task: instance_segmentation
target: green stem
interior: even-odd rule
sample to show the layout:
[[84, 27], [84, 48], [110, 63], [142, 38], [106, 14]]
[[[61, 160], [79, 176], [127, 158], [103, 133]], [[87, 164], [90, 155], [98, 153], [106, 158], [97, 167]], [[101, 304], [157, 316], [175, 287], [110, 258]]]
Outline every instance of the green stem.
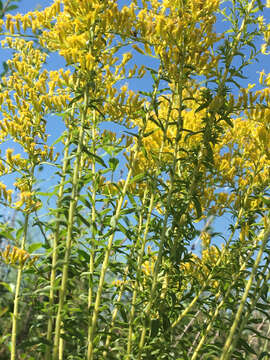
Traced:
[[[250, 293], [249, 295], [251, 299], [251, 303], [250, 301], [247, 311], [241, 316], [241, 322], [240, 327], [238, 324], [237, 336], [234, 336], [233, 339], [232, 343], [230, 347], [232, 352], [235, 347], [235, 343], [236, 344], [244, 329], [248, 320], [250, 319], [251, 314], [253, 311], [261, 296], [261, 293], [263, 288], [262, 283], [262, 279], [264, 282], [264, 284], [268, 285], [268, 282], [270, 277], [270, 273], [269, 270], [267, 274], [264, 278], [258, 275], [257, 282], [255, 289], [253, 290], [253, 294], [255, 294], [255, 296], [250, 296]], [[262, 272], [264, 275], [269, 268], [270, 259], [269, 256], [263, 268]], [[256, 240], [256, 245], [260, 237], [260, 236], [258, 236]], [[270, 236], [270, 231], [269, 234]]]
[[[59, 235], [60, 225], [59, 221], [56, 221], [56, 226], [53, 241], [52, 261], [52, 265], [50, 277], [50, 284], [49, 305], [48, 315], [49, 315], [47, 330], [47, 339], [50, 343], [52, 340], [53, 318], [53, 311], [55, 288], [56, 270], [56, 266], [58, 257], [58, 253]], [[62, 199], [64, 190], [65, 176], [68, 164], [68, 159], [70, 139], [70, 133], [69, 136], [66, 138], [65, 145], [64, 157], [62, 171], [63, 177], [62, 175], [58, 194], [57, 207], [60, 210], [61, 208]], [[51, 356], [51, 346], [47, 345], [46, 347], [45, 360], [50, 360]], [[60, 211], [57, 214], [56, 220], [60, 220]]]
[[[21, 282], [22, 278], [23, 266], [20, 266], [18, 270], [17, 276], [15, 293], [14, 300], [14, 307], [12, 317], [12, 324], [11, 347], [11, 360], [15, 360], [16, 358], [16, 343], [17, 331], [17, 327], [19, 312], [19, 299]], [[28, 230], [29, 223], [30, 213], [31, 212], [27, 211], [25, 217], [23, 236], [21, 244], [21, 250], [24, 250], [26, 242]], [[32, 191], [34, 173], [35, 165], [33, 165], [28, 175], [29, 177], [29, 191]], [[31, 160], [31, 157], [28, 159]]]
[[137, 261], [137, 268], [136, 281], [135, 286], [133, 291], [132, 302], [129, 320], [129, 331], [128, 335], [127, 354], [127, 359], [131, 358], [132, 343], [133, 331], [133, 323], [135, 315], [136, 303], [138, 288], [140, 284], [140, 278], [141, 276], [143, 259], [147, 237], [149, 229], [154, 202], [154, 194], [152, 193], [151, 195], [148, 214], [147, 217], [145, 228], [144, 235], [139, 254]]
[[[156, 290], [159, 270], [162, 259], [163, 250], [166, 237], [168, 222], [170, 215], [170, 211], [168, 210], [165, 213], [160, 240], [158, 254], [154, 269], [152, 286], [150, 294], [150, 299], [146, 307], [144, 312], [145, 316], [145, 320], [143, 326], [140, 339], [139, 346], [138, 360], [141, 359], [145, 341], [146, 333], [148, 328], [147, 321], [156, 298]], [[177, 86], [177, 95], [179, 98], [179, 108], [177, 126], [177, 134], [175, 143], [174, 147], [172, 168], [170, 174], [170, 181], [166, 205], [164, 209], [170, 209], [173, 192], [178, 160], [179, 147], [178, 134], [180, 133], [182, 126], [182, 110], [183, 76], [182, 78], [184, 72], [183, 65], [181, 65], [179, 71], [179, 82]], [[167, 120], [166, 128], [167, 130], [168, 122]], [[164, 134], [166, 139], [166, 132], [165, 134]]]
[[[250, 252], [245, 261], [242, 265], [237, 275], [230, 284], [223, 298], [218, 305], [215, 310], [214, 314], [210, 315], [211, 320], [203, 334], [199, 343], [194, 351], [193, 355], [191, 359], [191, 360], [195, 360], [199, 354], [199, 352], [214, 324], [214, 322], [218, 315], [220, 310], [224, 304], [226, 300], [230, 294], [232, 289], [236, 282], [242, 275], [243, 271], [245, 270], [248, 263], [251, 257], [252, 257], [257, 246], [257, 241], [256, 241], [253, 247], [253, 251], [250, 251]], [[216, 297], [217, 300], [220, 294], [220, 290]]]
[[[12, 325], [11, 346], [11, 360], [15, 360], [17, 359], [16, 354], [16, 345], [17, 331], [17, 327], [19, 311], [19, 298], [21, 282], [22, 278], [23, 266], [20, 266], [18, 270], [17, 276], [15, 293], [14, 302], [14, 307], [12, 317]], [[21, 245], [21, 249], [24, 250], [25, 248], [26, 241], [28, 228], [29, 220], [29, 213], [26, 213], [25, 217], [24, 228], [23, 237]]]
[[228, 336], [224, 345], [220, 359], [221, 360], [226, 360], [230, 359], [231, 354], [234, 348], [232, 345], [237, 328], [240, 321], [243, 310], [246, 303], [247, 298], [254, 279], [266, 245], [270, 235], [270, 225], [268, 225], [267, 229], [262, 232], [258, 237], [259, 238], [263, 237], [261, 245], [254, 264], [252, 270], [250, 277], [247, 282], [244, 293], [241, 300], [236, 314]]
[[53, 353], [53, 360], [57, 360], [62, 356], [59, 351], [60, 338], [62, 317], [63, 308], [65, 300], [68, 277], [68, 272], [72, 242], [72, 236], [74, 220], [75, 211], [77, 203], [77, 192], [78, 188], [79, 174], [82, 152], [82, 148], [84, 136], [84, 126], [86, 121], [88, 101], [88, 92], [86, 88], [84, 96], [84, 108], [82, 113], [81, 122], [79, 130], [79, 135], [77, 148], [76, 152], [76, 156], [72, 181], [72, 187], [71, 198], [69, 206], [68, 221], [66, 242], [64, 262], [63, 269], [61, 286], [59, 292], [59, 302], [58, 309], [55, 326], [55, 331]]
[[225, 255], [227, 250], [233, 239], [234, 234], [237, 229], [241, 219], [244, 213], [244, 209], [246, 205], [253, 186], [253, 183], [252, 183], [246, 193], [245, 198], [243, 202], [243, 205], [240, 210], [233, 229], [228, 240], [226, 244], [223, 248], [217, 261], [214, 265], [206, 280], [204, 282], [198, 293], [188, 306], [185, 309], [172, 324], [171, 327], [172, 329], [176, 327], [181, 321], [192, 309], [197, 302], [204, 291], [209, 284], [211, 280], [212, 280], [215, 273], [215, 269], [218, 268], [222, 261]]
[[[95, 334], [101, 299], [102, 292], [106, 273], [108, 267], [110, 255], [112, 248], [115, 230], [109, 238], [106, 250], [104, 259], [101, 270], [99, 283], [96, 296], [92, 319], [90, 324], [90, 328], [88, 330], [88, 343], [87, 360], [93, 360], [93, 353], [94, 349], [93, 342]], [[119, 221], [120, 213], [125, 195], [132, 175], [133, 169], [133, 164], [136, 159], [138, 154], [138, 150], [136, 150], [133, 159], [132, 163], [125, 182], [120, 199], [119, 199], [115, 215], [114, 214], [115, 225]]]
[[[91, 321], [91, 316], [90, 314], [92, 305], [93, 295], [93, 285], [94, 267], [94, 263], [96, 246], [94, 242], [95, 241], [94, 230], [95, 223], [96, 219], [96, 210], [95, 206], [96, 200], [96, 189], [95, 178], [96, 172], [95, 161], [93, 158], [92, 169], [92, 175], [94, 180], [94, 184], [92, 192], [92, 203], [93, 205], [91, 210], [92, 232], [92, 241], [90, 253], [89, 272], [89, 278], [88, 301], [88, 311], [89, 315], [88, 322], [90, 325]], [[95, 135], [96, 125], [96, 112], [94, 111], [93, 115], [92, 138], [92, 151], [94, 155], [96, 152], [96, 144], [95, 140], [96, 134]], [[88, 330], [87, 344], [90, 340], [90, 331], [91, 327], [89, 325]]]
[[[108, 241], [107, 247], [105, 255], [100, 274], [99, 284], [98, 286], [94, 308], [91, 322], [89, 324], [88, 341], [87, 360], [92, 360], [93, 358], [94, 347], [93, 344], [94, 337], [96, 330], [97, 319], [99, 311], [105, 276], [109, 263], [109, 259], [113, 243], [114, 237], [114, 231]], [[114, 217], [114, 222], [116, 225], [119, 219], [122, 205], [133, 171], [133, 166], [136, 161], [140, 148], [140, 141], [138, 141], [134, 153], [132, 153], [132, 157], [130, 166], [128, 174], [121, 194]], [[151, 99], [151, 103], [155, 100], [160, 80], [161, 74], [161, 68], [156, 81], [156, 85]], [[147, 121], [146, 120], [141, 133], [144, 133], [146, 126]], [[146, 118], [148, 121], [149, 115], [149, 111]]]
[[[130, 265], [126, 266], [123, 279], [123, 283], [121, 285], [119, 293], [117, 299], [116, 304], [117, 304], [113, 312], [112, 319], [110, 326], [111, 331], [112, 330], [115, 322], [119, 307], [118, 304], [120, 303], [125, 286], [125, 281], [126, 281], [129, 270], [129, 266]], [[142, 228], [143, 221], [143, 217], [144, 215], [142, 210], [140, 213], [138, 231], [138, 235], [137, 244], [140, 240], [140, 236]], [[111, 335], [108, 335], [106, 339], [105, 347], [107, 350], [103, 353], [104, 359], [106, 359], [108, 355], [108, 349], [110, 343], [111, 337]], [[145, 189], [143, 198], [142, 202], [142, 206], [145, 202], [147, 194], [147, 189]], [[132, 247], [131, 254], [130, 252], [130, 257], [133, 258], [134, 254], [135, 247]]]
[[[125, 268], [124, 276], [122, 282], [118, 295], [116, 303], [117, 304], [113, 312], [112, 319], [110, 326], [111, 331], [112, 330], [114, 326], [119, 307], [118, 304], [120, 303], [125, 286], [125, 282], [127, 278], [127, 276], [129, 272], [129, 266], [128, 264]], [[140, 212], [138, 231], [138, 236], [137, 243], [139, 242], [143, 221], [143, 211]], [[108, 348], [110, 343], [111, 337], [111, 335], [108, 335], [106, 339], [105, 347], [107, 350], [103, 352], [104, 359], [106, 359], [108, 355]], [[147, 194], [147, 189], [145, 189], [143, 199], [141, 204], [145, 204], [145, 202]], [[130, 257], [133, 258], [134, 254], [135, 247], [132, 247], [131, 254], [130, 252]]]

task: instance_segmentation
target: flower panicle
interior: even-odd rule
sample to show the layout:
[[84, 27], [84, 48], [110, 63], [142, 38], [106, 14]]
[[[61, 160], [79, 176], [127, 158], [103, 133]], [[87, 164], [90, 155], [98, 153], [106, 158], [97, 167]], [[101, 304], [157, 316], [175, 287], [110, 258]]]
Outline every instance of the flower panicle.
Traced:
[[35, 263], [39, 256], [35, 256], [31, 257], [29, 253], [25, 250], [14, 246], [11, 251], [11, 247], [9, 243], [4, 250], [0, 252], [0, 255], [4, 262], [9, 265], [13, 265], [21, 267], [21, 268], [30, 267]]

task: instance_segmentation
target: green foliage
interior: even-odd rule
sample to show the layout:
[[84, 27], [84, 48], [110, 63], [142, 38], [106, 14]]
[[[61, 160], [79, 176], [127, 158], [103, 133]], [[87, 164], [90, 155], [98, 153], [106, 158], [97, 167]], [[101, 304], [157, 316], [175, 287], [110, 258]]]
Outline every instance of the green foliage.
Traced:
[[[3, 67], [0, 100], [0, 140], [20, 147], [20, 155], [9, 149], [0, 154], [0, 174], [6, 182], [6, 175], [15, 176], [14, 190], [0, 182], [0, 199], [3, 211], [9, 208], [15, 216], [3, 218], [0, 225], [0, 360], [12, 359], [61, 360], [65, 359], [110, 360], [267, 359], [270, 351], [269, 302], [270, 227], [269, 222], [269, 79], [259, 81], [265, 88], [251, 92], [252, 86], [245, 87], [243, 81], [249, 77], [249, 68], [261, 53], [256, 44], [258, 39], [268, 42], [269, 32], [261, 17], [265, 9], [261, 2], [232, 1], [220, 4], [216, 1], [154, 1], [132, 2], [120, 9], [114, 1], [65, 0], [62, 5], [56, 0], [50, 8], [25, 15], [7, 16], [2, 36], [9, 35], [5, 44], [15, 54]], [[63, 131], [51, 145], [46, 127], [52, 114], [54, 121], [62, 121]], [[49, 72], [46, 68], [46, 56], [54, 57], [54, 52], [61, 56], [67, 68]], [[220, 36], [214, 32], [216, 15], [227, 21], [230, 29]], [[1, 18], [16, 7], [11, 1], [0, 2]], [[131, 66], [134, 49], [144, 59], [147, 66]], [[229, 220], [228, 230], [217, 229], [214, 220], [219, 217]], [[128, 89], [143, 78], [141, 88], [150, 83], [149, 89], [134, 91]], [[35, 41], [24, 41], [29, 37]]]

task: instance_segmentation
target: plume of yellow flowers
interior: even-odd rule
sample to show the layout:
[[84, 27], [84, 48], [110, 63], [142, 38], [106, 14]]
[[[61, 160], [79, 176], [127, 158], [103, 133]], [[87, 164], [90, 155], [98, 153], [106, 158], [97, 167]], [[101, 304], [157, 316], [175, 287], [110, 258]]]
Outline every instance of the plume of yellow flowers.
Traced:
[[31, 258], [30, 254], [26, 251], [19, 248], [15, 246], [11, 249], [10, 245], [7, 245], [5, 249], [6, 250], [1, 251], [0, 255], [6, 264], [15, 265], [17, 265], [21, 267], [21, 268], [30, 267], [35, 263], [38, 258], [39, 257], [35, 256]]

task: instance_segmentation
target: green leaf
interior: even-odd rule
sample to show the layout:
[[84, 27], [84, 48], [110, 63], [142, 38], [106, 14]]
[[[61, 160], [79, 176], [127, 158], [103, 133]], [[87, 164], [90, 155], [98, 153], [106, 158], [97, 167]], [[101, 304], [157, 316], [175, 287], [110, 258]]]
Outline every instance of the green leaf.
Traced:
[[243, 339], [239, 339], [238, 341], [238, 345], [239, 345], [238, 349], [242, 349], [241, 348], [247, 352], [252, 354], [257, 355], [256, 353], [247, 342], [247, 341]]
[[195, 207], [197, 214], [197, 218], [200, 218], [202, 215], [202, 208], [200, 203], [197, 197], [193, 197], [192, 199], [195, 206]]
[[123, 215], [130, 214], [134, 212], [136, 210], [134, 208], [130, 208], [128, 209], [124, 209], [120, 211], [120, 214]]
[[9, 231], [5, 230], [0, 230], [0, 233], [1, 237], [14, 241], [15, 241], [14, 237], [12, 235]]
[[127, 323], [128, 321], [127, 317], [126, 312], [123, 305], [121, 303], [119, 308], [120, 312], [120, 313], [124, 322]]
[[52, 192], [36, 192], [36, 195], [44, 196], [49, 197], [51, 197], [57, 194], [57, 191], [55, 190]]
[[23, 227], [22, 227], [18, 229], [16, 233], [16, 239], [20, 239], [23, 233], [24, 229]]
[[69, 107], [74, 103], [82, 98], [83, 98], [83, 94], [81, 94], [77, 96], [72, 99], [69, 104]]
[[155, 338], [157, 335], [159, 331], [160, 325], [160, 320], [158, 319], [153, 319], [155, 320], [151, 320], [151, 332], [150, 334], [151, 338]]
[[230, 118], [226, 116], [226, 117], [223, 118], [223, 119], [227, 124], [233, 128], [234, 126], [234, 125]]
[[0, 286], [1, 285], [7, 289], [10, 293], [13, 293], [13, 291], [12, 287], [8, 284], [4, 282], [0, 282]]
[[45, 288], [38, 289], [35, 291], [34, 292], [35, 294], [39, 293], [39, 294], [41, 293], [45, 295], [48, 294], [51, 288], [51, 286], [49, 285], [47, 286], [43, 287]]
[[129, 237], [129, 230], [124, 227], [120, 222], [118, 225], [119, 231], [121, 231], [128, 239]]
[[268, 206], [270, 206], [270, 198], [268, 198], [261, 196], [261, 200], [264, 201], [262, 202]]
[[6, 8], [6, 12], [9, 12], [18, 8], [18, 6], [16, 5], [12, 5]]
[[263, 11], [264, 7], [264, 6], [261, 1], [262, 0], [257, 0], [257, 3], [260, 11]]
[[0, 317], [2, 317], [9, 309], [9, 307], [3, 307], [5, 308], [1, 308], [0, 311]]
[[33, 243], [35, 244], [31, 244], [28, 249], [28, 251], [30, 254], [37, 250], [38, 249], [44, 245], [41, 243]]
[[270, 356], [270, 352], [264, 351], [260, 354], [260, 355], [258, 359], [259, 360], [269, 360]]
[[157, 129], [153, 130], [152, 130], [148, 132], [143, 134], [143, 138], [145, 138], [151, 135], [155, 132], [159, 130]]
[[80, 220], [88, 227], [90, 227], [90, 224], [88, 220], [83, 217], [79, 212], [77, 215]]
[[197, 113], [204, 109], [208, 107], [211, 101], [210, 99], [209, 101], [207, 101], [199, 106], [195, 111], [195, 113]]
[[88, 155], [90, 156], [88, 157], [93, 157], [97, 162], [106, 168], [107, 168], [107, 167], [105, 163], [101, 157], [91, 152], [84, 146], [82, 150]]
[[[258, 336], [258, 338], [262, 338], [268, 340], [270, 340], [270, 337], [268, 337], [264, 335], [263, 334], [262, 332], [257, 330], [253, 327], [245, 327], [245, 330], [248, 330], [252, 332]], [[260, 324], [262, 322], [261, 318], [260, 320]]]
[[87, 252], [81, 249], [78, 249], [77, 251], [79, 255], [80, 255], [87, 261], [85, 262], [89, 262], [90, 256]]
[[139, 139], [139, 135], [138, 134], [127, 131], [123, 131], [126, 133], [132, 136], [133, 137], [137, 137], [135, 138]]
[[110, 158], [108, 162], [109, 162], [109, 165], [113, 172], [115, 171], [119, 163], [119, 160], [116, 158]]
[[257, 303], [256, 306], [258, 308], [264, 310], [269, 310], [270, 309], [270, 305], [268, 304]]
[[143, 95], [148, 97], [152, 97], [152, 92], [140, 91], [137, 92], [141, 95]]
[[130, 184], [135, 183], [133, 182], [138, 182], [144, 178], [145, 174], [146, 173], [141, 173], [139, 174], [138, 174], [131, 179], [129, 183]]
[[163, 313], [162, 316], [163, 326], [163, 330], [166, 331], [170, 326], [170, 320], [166, 313]]

